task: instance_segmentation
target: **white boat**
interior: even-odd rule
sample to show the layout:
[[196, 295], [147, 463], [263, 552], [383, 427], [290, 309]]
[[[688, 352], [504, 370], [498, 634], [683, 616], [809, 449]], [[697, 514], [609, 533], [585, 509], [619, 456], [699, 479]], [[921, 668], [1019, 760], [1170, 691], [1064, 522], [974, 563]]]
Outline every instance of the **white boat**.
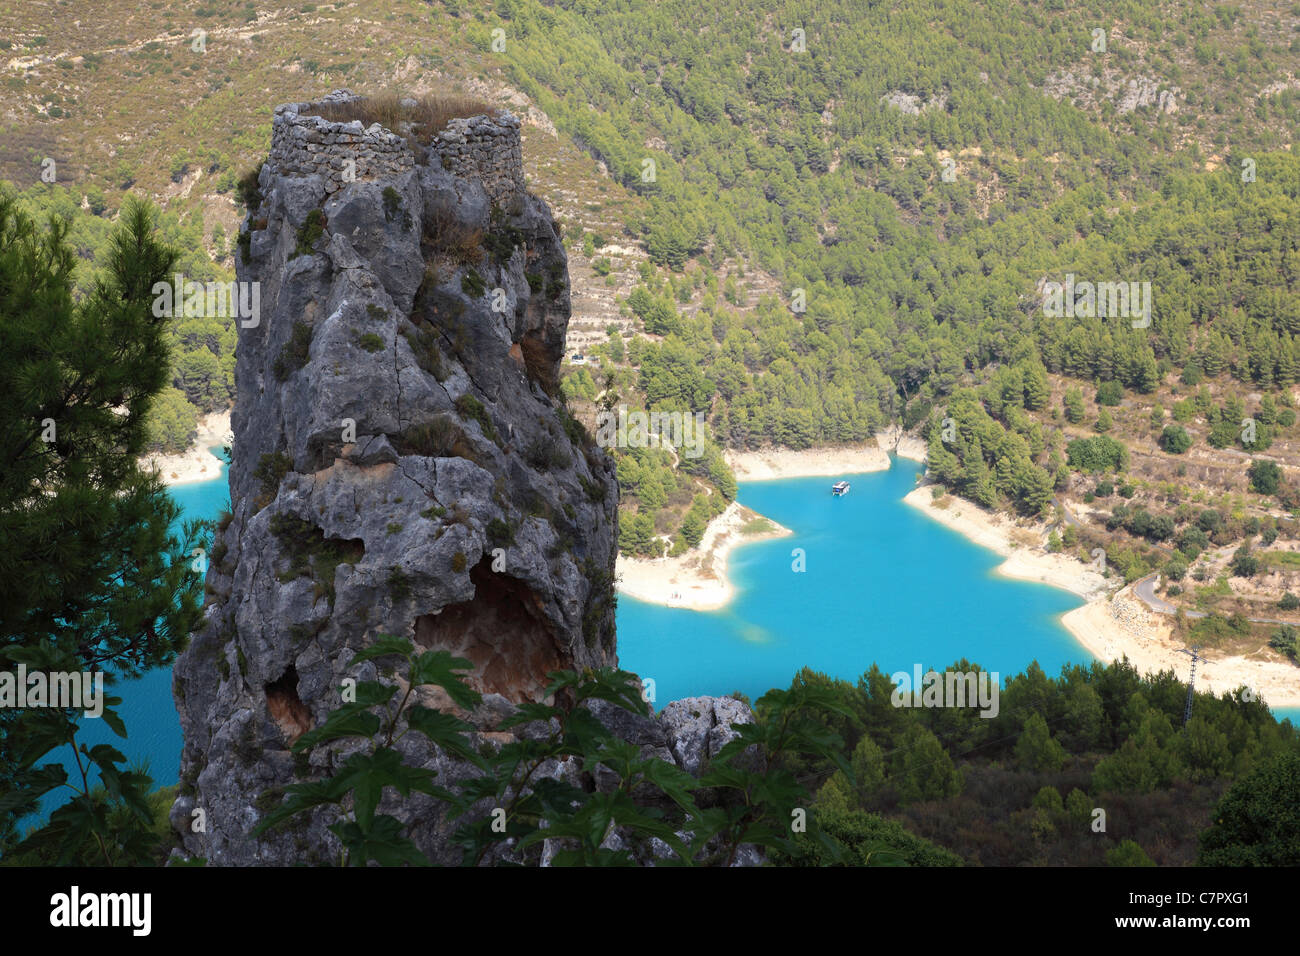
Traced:
[[842, 496], [848, 493], [850, 489], [850, 483], [847, 481], [839, 481], [832, 486], [832, 493], [836, 496]]

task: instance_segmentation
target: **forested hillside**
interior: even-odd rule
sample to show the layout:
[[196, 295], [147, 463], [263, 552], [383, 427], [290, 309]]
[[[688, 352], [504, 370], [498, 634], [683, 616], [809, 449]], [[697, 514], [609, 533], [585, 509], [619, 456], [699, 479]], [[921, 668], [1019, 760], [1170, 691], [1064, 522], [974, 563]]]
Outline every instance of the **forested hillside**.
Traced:
[[[1010, 404], [979, 391], [979, 409], [1024, 441], [980, 449], [990, 471], [1002, 469], [989, 495], [966, 447], [945, 449], [963, 462], [953, 483], [989, 503], [1040, 512], [1068, 478], [1067, 436], [1049, 426], [1060, 374], [1089, 394], [1109, 382], [1172, 406], [1178, 385], [1210, 387], [1221, 440], [1236, 404], [1255, 407], [1246, 390], [1272, 390], [1276, 408], [1299, 373], [1297, 166], [1289, 143], [1300, 114], [1300, 8], [1293, 3], [1186, 3], [788, 2], [705, 8], [683, 2], [382, 2], [260, 6], [214, 2], [158, 6], [151, 17], [122, 6], [114, 28], [27, 18], [7, 41], [4, 173], [24, 188], [36, 181], [43, 155], [58, 158], [71, 203], [109, 217], [127, 189], [146, 189], [174, 210], [192, 277], [228, 268], [237, 226], [239, 177], [262, 159], [272, 106], [347, 85], [361, 92], [461, 86], [526, 114], [529, 186], [554, 203], [565, 224], [577, 299], [572, 337], [593, 361], [570, 369], [565, 393], [587, 424], [611, 403], [705, 413], [716, 446], [798, 448], [865, 440], [889, 422], [930, 429], [970, 408], [959, 394], [1018, 368], [1033, 386]], [[687, 476], [669, 454], [643, 448], [621, 467], [628, 552], [687, 546], [728, 495], [729, 476], [716, 459]], [[175, 334], [180, 360], [157, 433], [174, 442], [192, 415], [226, 401], [230, 330], [187, 319]], [[1067, 281], [1150, 283], [1150, 325], [1135, 328], [1127, 317], [1044, 316], [1044, 283]], [[95, 75], [111, 67], [128, 86], [110, 98]], [[50, 205], [59, 187], [36, 185], [26, 196]], [[1290, 426], [1259, 419], [1270, 440]]]
[[[721, 439], [738, 447], [858, 440], [917, 400], [945, 395], [963, 375], [1012, 358], [1027, 331], [1036, 331], [1045, 365], [1078, 375], [1110, 377], [1097, 348], [1122, 349], [1129, 380], [1164, 356], [1180, 368], [1197, 348], [1247, 378], [1269, 352], [1269, 378], [1290, 345], [1288, 294], [1295, 279], [1295, 168], [1289, 157], [1266, 154], [1286, 144], [1300, 105], [1287, 73], [1300, 58], [1295, 9], [1276, 17], [1202, 4], [1172, 14], [1151, 4], [1058, 8], [957, 3], [882, 5], [835, 3], [709, 14], [684, 4], [561, 4], [554, 8], [520, 2], [497, 8], [510, 33], [524, 38], [506, 47], [512, 78], [650, 204], [635, 228], [654, 261], [676, 269], [699, 265], [705, 282], [732, 257], [778, 276], [781, 295], [737, 318], [707, 285], [694, 321], [638, 310], [647, 330], [667, 336], [642, 383], [664, 399], [712, 409]], [[1071, 271], [1100, 280], [1153, 281], [1155, 328], [1140, 336], [1111, 325], [1115, 344], [1097, 343], [1102, 323], [1042, 323], [1035, 314], [1040, 282]], [[1075, 104], [1059, 90], [1071, 71], [1087, 89], [1116, 75], [1172, 93], [1166, 100]], [[678, 345], [710, 359], [702, 386], [673, 358]], [[1242, 183], [1241, 160], [1252, 159], [1256, 181]], [[1106, 32], [1106, 52], [1093, 52], [1097, 25]]]
[[[1183, 724], [1186, 688], [1172, 672], [1140, 676], [1127, 662], [1066, 667], [1053, 679], [1035, 663], [1007, 679], [997, 713], [983, 716], [973, 707], [932, 707], [896, 692], [894, 680], [874, 666], [854, 684], [806, 669], [797, 675], [790, 688], [816, 688], [838, 706], [806, 714], [841, 739], [852, 779], [829, 760], [809, 760], [803, 768], [819, 784], [818, 816], [828, 833], [862, 853], [882, 844], [900, 852], [911, 865], [965, 865], [1212, 866], [1273, 865], [1287, 857], [1291, 837], [1286, 828], [1259, 824], [1289, 801], [1298, 769], [1295, 727], [1273, 721], [1266, 708], [1239, 695], [1196, 694], [1192, 718]], [[827, 865], [830, 859], [810, 850], [793, 863]], [[963, 659], [946, 671], [967, 674], [978, 667]]]

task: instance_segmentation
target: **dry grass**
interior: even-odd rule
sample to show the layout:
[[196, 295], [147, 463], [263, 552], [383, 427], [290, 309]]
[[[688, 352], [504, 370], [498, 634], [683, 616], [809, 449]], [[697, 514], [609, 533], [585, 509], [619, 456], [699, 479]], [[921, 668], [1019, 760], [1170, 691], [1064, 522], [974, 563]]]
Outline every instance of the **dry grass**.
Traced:
[[548, 394], [554, 396], [558, 394], [559, 385], [552, 359], [540, 337], [534, 334], [525, 334], [520, 341], [521, 350], [527, 372], [532, 379], [538, 382]]
[[457, 266], [478, 265], [483, 259], [486, 234], [483, 229], [466, 223], [458, 218], [450, 208], [438, 207], [428, 213], [423, 224], [426, 252], [431, 251], [449, 260]]
[[[341, 103], [322, 104], [312, 112], [329, 121], [342, 123], [358, 120], [366, 127], [376, 122], [387, 129], [408, 137], [425, 146], [454, 119], [484, 114], [495, 115], [495, 108], [483, 101], [463, 95], [432, 95], [421, 97], [406, 97], [397, 93], [386, 93]], [[402, 105], [403, 99], [413, 100], [415, 105]]]
[[1041, 543], [1041, 539], [1039, 534], [1028, 529], [1015, 528], [1010, 531], [1009, 538], [1017, 545], [1031, 548], [1038, 547]]

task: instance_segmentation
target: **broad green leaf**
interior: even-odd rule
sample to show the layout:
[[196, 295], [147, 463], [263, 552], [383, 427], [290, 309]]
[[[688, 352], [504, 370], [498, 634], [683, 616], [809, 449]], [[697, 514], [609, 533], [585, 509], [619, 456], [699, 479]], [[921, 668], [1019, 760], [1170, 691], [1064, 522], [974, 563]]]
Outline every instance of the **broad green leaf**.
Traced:
[[385, 656], [394, 655], [408, 657], [414, 652], [414, 647], [410, 641], [404, 638], [391, 635], [379, 635], [373, 643], [360, 650], [350, 661], [349, 666], [354, 665]]
[[115, 734], [121, 738], [126, 739], [128, 736], [124, 722], [115, 710], [105, 707], [102, 712], [101, 717], [104, 721]]
[[432, 684], [442, 687], [457, 705], [466, 710], [471, 710], [481, 702], [481, 695], [466, 684], [456, 671], [472, 671], [473, 663], [463, 658], [455, 657], [445, 650], [431, 650], [423, 653], [413, 662], [410, 678], [412, 685]]
[[321, 743], [350, 737], [372, 738], [378, 733], [381, 723], [380, 718], [368, 710], [361, 703], [347, 703], [331, 712], [322, 726], [300, 736], [294, 743], [291, 749], [295, 752], [304, 751]]
[[408, 726], [425, 737], [445, 751], [470, 762], [481, 769], [486, 769], [486, 763], [474, 747], [467, 735], [474, 732], [475, 728], [466, 722], [451, 715], [417, 705], [409, 708], [406, 712]]

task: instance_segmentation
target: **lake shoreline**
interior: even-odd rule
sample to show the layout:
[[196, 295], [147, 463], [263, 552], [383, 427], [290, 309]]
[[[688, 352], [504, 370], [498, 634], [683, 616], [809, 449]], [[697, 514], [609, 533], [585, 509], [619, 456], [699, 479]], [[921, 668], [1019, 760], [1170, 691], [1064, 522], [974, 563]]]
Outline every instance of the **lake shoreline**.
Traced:
[[[645, 602], [670, 607], [701, 611], [718, 610], [731, 602], [736, 592], [727, 572], [728, 557], [733, 549], [743, 544], [792, 535], [792, 531], [736, 502], [732, 503], [709, 523], [698, 547], [680, 556], [652, 559], [630, 558], [619, 554], [616, 565], [616, 581], [619, 592]], [[770, 525], [766, 531], [744, 533], [743, 527], [760, 519]]]
[[231, 411], [209, 413], [199, 418], [196, 438], [185, 452], [172, 455], [149, 455], [141, 458], [142, 467], [157, 471], [166, 485], [170, 486], [213, 480], [221, 475], [225, 462], [212, 453], [211, 448], [228, 444], [231, 439]]
[[1002, 576], [1044, 584], [1066, 590], [1089, 601], [1107, 593], [1109, 582], [1090, 565], [1084, 564], [1071, 556], [1047, 552], [1045, 545], [1049, 529], [1045, 522], [1016, 519], [1001, 513], [988, 511], [967, 500], [948, 494], [937, 500], [933, 496], [934, 485], [921, 485], [904, 497], [903, 501], [979, 545], [997, 553], [1006, 559], [995, 571]]
[[875, 436], [873, 441], [856, 445], [830, 446], [799, 450], [777, 447], [753, 451], [726, 451], [724, 457], [739, 483], [811, 477], [834, 477], [888, 470], [892, 465], [890, 454], [923, 463], [927, 459], [925, 441], [894, 426]]
[[[645, 559], [619, 556], [615, 573], [619, 592], [648, 603], [700, 611], [717, 611], [730, 603], [736, 592], [727, 575], [727, 559], [732, 549], [744, 543], [791, 535], [792, 531], [735, 502], [709, 523], [699, 546], [676, 558]], [[926, 443], [894, 426], [877, 435], [871, 442], [848, 446], [830, 446], [798, 450], [776, 447], [755, 451], [727, 451], [723, 456], [739, 482], [759, 482], [811, 477], [839, 477], [887, 470], [892, 466], [891, 453], [918, 461], [925, 461]], [[771, 532], [742, 535], [739, 530], [744, 524], [761, 518], [773, 526]]]
[[[1048, 553], [1041, 543], [1046, 539], [1046, 525], [987, 511], [968, 501], [948, 494], [936, 503], [931, 492], [935, 485], [921, 485], [902, 500], [979, 545], [1007, 557], [995, 571], [1004, 576], [1041, 583], [1067, 590], [1083, 598], [1087, 603], [1061, 616], [1060, 622], [1080, 646], [1096, 658], [1109, 664], [1125, 656], [1142, 675], [1171, 670], [1185, 680], [1191, 662], [1180, 640], [1173, 635], [1172, 620], [1148, 609], [1128, 585], [1110, 593], [1105, 579], [1088, 565], [1064, 555]], [[1197, 665], [1197, 689], [1221, 695], [1244, 685], [1251, 687], [1273, 708], [1300, 708], [1300, 671], [1288, 662], [1251, 660], [1237, 655]], [[1028, 541], [1031, 535], [1041, 542], [1035, 546]]]

